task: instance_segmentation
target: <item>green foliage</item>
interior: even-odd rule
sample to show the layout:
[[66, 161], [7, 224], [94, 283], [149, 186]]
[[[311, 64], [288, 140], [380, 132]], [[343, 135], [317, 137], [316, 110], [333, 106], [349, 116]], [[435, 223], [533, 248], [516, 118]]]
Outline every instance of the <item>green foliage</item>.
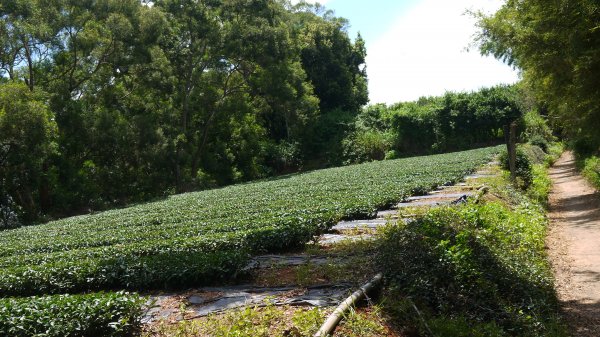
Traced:
[[19, 208], [14, 202], [11, 196], [0, 190], [0, 231], [8, 229], [17, 228], [21, 226], [18, 214]]
[[137, 295], [121, 292], [116, 293], [99, 293], [84, 295], [59, 295], [43, 297], [19, 298], [10, 298], [0, 299], [0, 335], [8, 337], [45, 336], [49, 337], [76, 336], [84, 337], [89, 336], [133, 336], [138, 332], [142, 313], [142, 306], [145, 300]]
[[547, 155], [545, 151], [541, 148], [535, 145], [531, 144], [524, 144], [519, 146], [527, 158], [528, 158], [532, 165], [535, 164], [542, 164], [545, 162]]
[[160, 337], [177, 336], [181, 337], [212, 336], [258, 337], [287, 336], [295, 337], [310, 336], [317, 331], [322, 322], [325, 312], [320, 308], [306, 309], [298, 307], [292, 308], [287, 306], [279, 307], [274, 305], [267, 299], [263, 307], [253, 307], [233, 310], [219, 315], [212, 315], [205, 318], [193, 320], [184, 320], [175, 324], [166, 321], [152, 326], [150, 330], [141, 334], [145, 337]]
[[359, 33], [353, 44], [346, 32], [349, 24], [346, 20], [334, 17], [332, 12], [328, 11], [323, 12], [319, 7], [309, 5], [305, 3], [296, 7], [297, 15], [292, 17], [293, 23], [299, 29], [294, 29], [293, 33], [299, 41], [301, 61], [309, 82], [313, 85], [315, 94], [319, 99], [319, 106], [321, 114], [314, 125], [308, 128], [306, 135], [305, 150], [310, 156], [323, 159], [330, 164], [341, 164], [342, 140], [360, 110], [368, 101], [367, 77], [365, 63], [366, 54], [365, 43]]
[[41, 225], [0, 232], [0, 293], [18, 295], [99, 289], [128, 288], [133, 289], [175, 287], [208, 284], [231, 277], [245, 265], [248, 253], [271, 252], [288, 249], [302, 245], [340, 219], [373, 214], [379, 208], [390, 205], [417, 190], [425, 190], [460, 179], [500, 150], [496, 147], [442, 155], [402, 159], [317, 171], [260, 182], [232, 186], [225, 188], [173, 196], [165, 200], [97, 214], [70, 218]]
[[600, 157], [595, 156], [591, 156], [583, 160], [582, 174], [589, 180], [595, 188], [600, 189]]
[[[380, 321], [375, 320], [369, 315], [357, 312], [354, 308], [351, 308], [345, 316], [342, 324], [337, 329], [338, 331], [343, 328], [343, 333], [339, 333], [340, 336], [355, 337], [385, 336], [387, 331], [382, 325]], [[378, 314], [379, 308], [375, 306], [374, 308], [376, 316]]]
[[281, 143], [268, 145], [267, 154], [267, 164], [277, 172], [289, 172], [298, 170], [301, 166], [302, 162], [300, 144], [296, 142], [292, 143], [283, 140]]
[[560, 157], [566, 148], [562, 142], [554, 142], [549, 144], [548, 150], [548, 154], [545, 161], [545, 166], [549, 167], [555, 163]]
[[554, 119], [559, 121], [559, 126], [572, 138], [589, 138], [594, 142], [596, 149], [600, 143], [600, 101], [599, 97], [600, 79], [600, 58], [596, 56], [600, 51], [600, 36], [598, 28], [600, 5], [597, 1], [589, 0], [549, 2], [542, 0], [518, 1], [508, 0], [496, 13], [488, 16], [482, 13], [475, 14], [479, 20], [480, 32], [477, 39], [482, 53], [493, 56], [521, 69], [526, 84], [533, 88], [538, 100], [545, 103]]
[[24, 208], [27, 216], [26, 220], [30, 221], [36, 216], [40, 206], [49, 206], [44, 201], [45, 193], [44, 189], [48, 184], [48, 159], [56, 150], [57, 127], [53, 115], [47, 108], [44, 94], [38, 91], [32, 92], [26, 85], [19, 83], [8, 83], [0, 85], [0, 182], [1, 188], [0, 193], [9, 193], [20, 206]]
[[344, 150], [344, 157], [347, 158], [347, 163], [357, 163], [375, 160], [392, 159], [388, 157], [387, 153], [391, 150], [392, 142], [392, 135], [372, 130], [354, 132], [350, 137], [345, 138], [343, 142]]
[[547, 153], [548, 152], [549, 142], [544, 138], [538, 135], [537, 135], [530, 137], [528, 142], [534, 147], [540, 148], [543, 152]]
[[591, 138], [587, 137], [580, 137], [573, 141], [572, 147], [576, 154], [583, 157], [587, 157], [596, 154], [600, 150], [595, 142]]
[[[480, 205], [469, 204], [463, 207], [434, 209], [403, 226], [389, 227], [384, 234], [384, 240], [378, 260], [391, 283], [391, 294], [386, 297], [397, 299], [388, 305], [394, 321], [407, 327], [413, 327], [424, 332], [430, 330], [437, 336], [487, 336], [564, 336], [564, 332], [558, 327], [558, 305], [553, 288], [551, 271], [546, 260], [544, 245], [546, 220], [543, 212], [536, 204], [525, 202], [512, 208], [497, 202], [491, 202]], [[419, 315], [412, 307], [411, 302], [421, 309]], [[422, 320], [428, 323], [426, 328]]]
[[443, 96], [422, 98], [414, 102], [400, 103], [390, 106], [380, 104], [367, 107], [358, 115], [353, 130], [344, 139], [344, 151], [347, 161], [354, 162], [383, 159], [389, 151], [391, 157], [406, 156], [411, 154], [438, 153], [462, 150], [475, 147], [504, 142], [503, 128], [511, 122], [520, 118], [522, 111], [520, 100], [521, 92], [517, 86], [499, 86], [468, 93], [447, 93]]
[[[527, 189], [531, 185], [533, 177], [531, 171], [532, 163], [532, 159], [529, 155], [533, 152], [531, 151], [525, 150], [522, 146], [518, 146], [516, 153], [516, 165], [515, 163], [516, 171], [517, 185], [523, 189]], [[504, 149], [500, 154], [499, 158], [502, 168], [506, 170], [510, 170], [508, 152]], [[542, 150], [538, 148], [540, 152]]]
[[[30, 125], [36, 113], [27, 114], [25, 108], [44, 108], [49, 114], [55, 137], [51, 141], [35, 138], [33, 132], [44, 127], [31, 127], [27, 138], [40, 149], [51, 143], [57, 145], [51, 155], [24, 148], [9, 151], [36, 161], [25, 170], [9, 168], [22, 174], [12, 181], [2, 182], [29, 221], [45, 219], [41, 215], [60, 217], [145, 201], [171, 194], [226, 185], [298, 170], [306, 162], [318, 167], [341, 162], [341, 139], [357, 113], [367, 100], [364, 41], [360, 37], [353, 41], [348, 37], [346, 21], [310, 6], [292, 6], [286, 2], [271, 0], [252, 1], [172, 0], [153, 1], [151, 6], [137, 0], [78, 1], [9, 1], [0, 8], [0, 92], [29, 89], [33, 94], [15, 95], [17, 102], [2, 98], [2, 104], [31, 104], [14, 111], [22, 111], [24, 118], [4, 120], [10, 128], [25, 130], [22, 125]], [[9, 149], [3, 140], [8, 130], [2, 130], [0, 137], [0, 162]], [[11, 157], [11, 163], [26, 163]], [[39, 99], [41, 90], [49, 94]], [[5, 172], [0, 172], [0, 177], [10, 176]]]
[[541, 116], [537, 110], [531, 110], [524, 114], [522, 118], [524, 130], [521, 136], [532, 145], [539, 146], [544, 152], [548, 152], [549, 143], [556, 140], [545, 118]]
[[552, 182], [548, 174], [546, 166], [541, 164], [537, 164], [532, 166], [532, 182], [527, 191], [527, 195], [533, 200], [539, 203], [545, 207], [548, 207], [548, 197], [552, 186]]
[[463, 317], [441, 317], [428, 320], [428, 326], [434, 336], [457, 337], [501, 337], [505, 335], [501, 328], [494, 322], [474, 324]]

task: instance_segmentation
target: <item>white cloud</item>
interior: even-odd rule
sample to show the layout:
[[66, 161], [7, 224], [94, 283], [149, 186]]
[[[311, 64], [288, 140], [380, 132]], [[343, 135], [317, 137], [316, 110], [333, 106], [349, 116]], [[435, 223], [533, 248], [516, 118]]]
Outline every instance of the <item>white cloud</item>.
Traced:
[[478, 50], [465, 51], [477, 29], [472, 18], [464, 14], [466, 9], [481, 9], [491, 12], [500, 7], [502, 1], [494, 0], [424, 0], [411, 10], [403, 14], [389, 30], [376, 40], [367, 44], [367, 67], [371, 103], [391, 103], [416, 99], [422, 96], [443, 94], [447, 90], [453, 91], [472, 90], [501, 83], [513, 83], [518, 80], [517, 72], [493, 58], [481, 57]]

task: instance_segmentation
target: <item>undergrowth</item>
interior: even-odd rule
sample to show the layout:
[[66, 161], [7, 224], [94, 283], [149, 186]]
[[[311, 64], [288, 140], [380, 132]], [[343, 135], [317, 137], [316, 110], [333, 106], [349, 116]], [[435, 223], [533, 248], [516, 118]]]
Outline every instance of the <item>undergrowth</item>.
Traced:
[[582, 174], [596, 189], [600, 189], [600, 157], [592, 156], [585, 159], [582, 159], [580, 165]]
[[[159, 337], [176, 336], [181, 337], [204, 336], [266, 337], [306, 337], [313, 336], [323, 323], [324, 317], [331, 313], [332, 309], [292, 307], [288, 306], [275, 306], [267, 301], [265, 306], [250, 307], [220, 314], [216, 314], [190, 321], [183, 321], [173, 324], [166, 321], [157, 323], [142, 333], [142, 337]], [[380, 308], [376, 306], [369, 312], [351, 310], [345, 317], [333, 336], [354, 337], [381, 337], [388, 336], [387, 332], [383, 325], [383, 319]]]
[[402, 226], [391, 226], [385, 229], [378, 259], [389, 281], [383, 308], [394, 324], [409, 333], [421, 336], [567, 336], [561, 321], [551, 271], [544, 248], [547, 220], [542, 206], [549, 190], [546, 170], [543, 164], [533, 165], [532, 181], [527, 191], [513, 187], [507, 174], [486, 181], [491, 193], [478, 204], [470, 203], [464, 206], [433, 209]]

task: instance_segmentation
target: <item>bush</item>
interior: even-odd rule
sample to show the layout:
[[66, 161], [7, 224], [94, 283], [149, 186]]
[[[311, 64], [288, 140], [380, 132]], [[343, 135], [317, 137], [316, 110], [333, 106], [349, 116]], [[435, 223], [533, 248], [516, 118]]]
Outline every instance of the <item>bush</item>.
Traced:
[[71, 337], [104, 336], [116, 337], [121, 336], [133, 336], [139, 330], [143, 304], [145, 300], [139, 296], [122, 292], [116, 293], [101, 293], [82, 295], [61, 295], [41, 297], [0, 299], [0, 335], [8, 337], [17, 336], [22, 337], [31, 336], [60, 337], [67, 336]]
[[272, 253], [301, 246], [339, 220], [370, 215], [379, 208], [391, 205], [414, 191], [425, 190], [457, 180], [489, 160], [500, 149], [496, 147], [449, 154], [377, 162], [280, 177], [272, 180], [237, 185], [224, 188], [172, 196], [164, 200], [101, 213], [71, 218], [0, 233], [0, 294], [26, 295], [120, 288], [133, 289], [195, 286], [214, 284], [237, 273], [246, 263], [247, 253], [255, 254]]
[[548, 175], [546, 167], [543, 165], [533, 165], [532, 170], [532, 182], [527, 191], [527, 195], [532, 199], [536, 201], [545, 207], [549, 206], [548, 205], [548, 197], [552, 186], [552, 182]]
[[584, 166], [583, 164], [582, 174], [598, 189], [600, 189], [600, 157], [592, 156], [584, 160]]
[[549, 142], [546, 139], [539, 135], [535, 135], [529, 139], [529, 143], [530, 145], [539, 147], [543, 152], [548, 153]]
[[[530, 186], [533, 178], [531, 173], [532, 167], [530, 159], [524, 150], [518, 146], [516, 156], [516, 169], [517, 185], [524, 189]], [[508, 170], [510, 169], [509, 162], [508, 154], [505, 149], [500, 155], [499, 159], [503, 169]]]
[[577, 155], [584, 157], [587, 157], [591, 155], [595, 154], [595, 152], [599, 150], [598, 145], [598, 144], [588, 137], [584, 137], [578, 139], [574, 141], [572, 146]]
[[538, 146], [529, 144], [525, 144], [520, 147], [529, 160], [531, 164], [543, 164], [546, 160], [547, 155], [545, 151], [541, 148]]
[[291, 172], [297, 170], [301, 167], [302, 163], [299, 143], [283, 141], [277, 144], [271, 143], [266, 147], [266, 163], [278, 173], [282, 173]]
[[[545, 258], [544, 243], [546, 220], [542, 211], [536, 205], [524, 203], [513, 211], [506, 205], [496, 202], [481, 205], [469, 204], [460, 208], [449, 207], [431, 210], [423, 216], [402, 226], [391, 226], [384, 229], [382, 245], [377, 260], [390, 283], [393, 300], [411, 299], [421, 311], [435, 335], [457, 336], [452, 331], [462, 331], [464, 336], [561, 336], [560, 330], [556, 330], [558, 311], [558, 303], [555, 297], [550, 269]], [[392, 311], [392, 315], [399, 324], [409, 325], [414, 314], [413, 310], [404, 311], [397, 307]], [[418, 327], [420, 318], [411, 321]]]
[[561, 142], [554, 142], [549, 145], [548, 150], [548, 154], [546, 157], [545, 162], [545, 166], [549, 167], [550, 166], [554, 164], [560, 157], [564, 151], [564, 144]]
[[546, 152], [549, 143], [555, 141], [555, 137], [553, 136], [552, 131], [548, 125], [546, 119], [539, 114], [536, 110], [531, 110], [523, 115], [522, 119], [524, 127], [523, 138], [527, 141], [533, 145], [536, 145], [543, 149]]
[[391, 137], [386, 133], [379, 132], [374, 130], [369, 130], [367, 131], [361, 130], [353, 133], [343, 141], [344, 153], [347, 163], [359, 163], [368, 161], [381, 160], [385, 159], [387, 153], [391, 148]]

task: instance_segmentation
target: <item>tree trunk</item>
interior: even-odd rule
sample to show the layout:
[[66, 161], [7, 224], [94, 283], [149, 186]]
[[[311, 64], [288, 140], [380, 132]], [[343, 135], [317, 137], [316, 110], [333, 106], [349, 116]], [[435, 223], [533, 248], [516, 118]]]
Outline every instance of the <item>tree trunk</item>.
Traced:
[[26, 81], [28, 86], [29, 86], [30, 91], [34, 91], [34, 77], [33, 62], [30, 47], [27, 40], [23, 37], [23, 44], [25, 52], [27, 63], [29, 73], [29, 77], [27, 81]]

